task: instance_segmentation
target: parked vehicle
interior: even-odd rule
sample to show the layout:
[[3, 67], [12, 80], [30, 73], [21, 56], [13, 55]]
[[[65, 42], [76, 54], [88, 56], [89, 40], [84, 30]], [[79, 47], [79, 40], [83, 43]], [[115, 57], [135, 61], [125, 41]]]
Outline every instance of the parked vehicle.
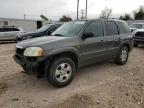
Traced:
[[134, 28], [140, 29], [144, 29], [144, 23], [133, 23], [132, 26]]
[[16, 39], [16, 34], [19, 33], [20, 33], [24, 32], [21, 27], [9, 26], [0, 26], [0, 41], [15, 41]]
[[133, 32], [139, 28], [130, 28], [131, 32]]
[[123, 65], [127, 62], [129, 55], [129, 53], [132, 49], [133, 44], [133, 40], [129, 26], [124, 22], [119, 20], [109, 19], [95, 19], [97, 20], [81, 21], [75, 21], [69, 22], [64, 24], [54, 32], [53, 32], [51, 36], [43, 37], [30, 40], [23, 42], [20, 43], [16, 45], [16, 52], [14, 56], [13, 57], [16, 62], [21, 65], [27, 74], [33, 74], [35, 71], [38, 75], [42, 75], [47, 78], [49, 82], [53, 85], [57, 87], [63, 87], [67, 85], [73, 80], [75, 73], [80, 67], [94, 63], [112, 59], [113, 60], [118, 64]]
[[62, 25], [64, 23], [58, 23], [56, 24], [48, 24], [44, 26], [39, 29], [37, 29], [37, 30], [32, 32], [24, 33], [17, 34], [17, 39], [16, 37], [17, 42], [18, 42], [28, 39], [39, 37], [45, 36], [49, 35]]
[[133, 35], [134, 39], [134, 46], [137, 47], [139, 45], [144, 45], [144, 29], [139, 29], [137, 30], [133, 33], [134, 37]]

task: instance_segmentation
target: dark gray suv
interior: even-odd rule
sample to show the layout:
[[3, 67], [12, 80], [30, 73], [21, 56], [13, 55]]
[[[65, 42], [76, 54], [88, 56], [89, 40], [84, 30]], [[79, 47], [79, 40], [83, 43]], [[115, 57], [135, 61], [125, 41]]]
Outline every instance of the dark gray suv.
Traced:
[[108, 19], [110, 20], [104, 19], [96, 19], [98, 20], [80, 21], [74, 21], [66, 23], [59, 28], [53, 33], [52, 32], [52, 36], [47, 37], [42, 37], [25, 41], [22, 42], [16, 45], [16, 53], [13, 57], [16, 62], [21, 65], [27, 74], [37, 73], [38, 76], [41, 76], [46, 77], [51, 84], [57, 87], [63, 87], [69, 84], [73, 79], [76, 71], [81, 67], [90, 64], [107, 60], [113, 60], [118, 64], [122, 65], [126, 63], [128, 59], [129, 53], [132, 49], [133, 43], [131, 32], [128, 26], [125, 22], [118, 20]]

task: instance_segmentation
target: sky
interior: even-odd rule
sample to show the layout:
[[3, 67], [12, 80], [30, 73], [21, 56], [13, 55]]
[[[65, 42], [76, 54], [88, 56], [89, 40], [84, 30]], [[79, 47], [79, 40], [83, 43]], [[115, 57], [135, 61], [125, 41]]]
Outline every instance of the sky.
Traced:
[[[46, 15], [49, 19], [56, 20], [57, 20], [63, 15], [67, 15], [75, 19], [76, 17], [77, 0], [0, 0], [0, 8], [1, 6], [0, 13], [0, 17], [3, 18], [24, 18], [24, 14], [26, 14], [26, 18], [29, 19], [37, 19], [41, 18], [39, 16], [42, 14]], [[130, 14], [135, 10], [141, 5], [144, 5], [144, 0], [88, 0], [88, 17], [89, 19], [98, 18], [102, 10], [106, 7], [110, 8], [114, 11], [112, 11], [112, 16], [113, 18], [117, 17], [126, 13], [130, 13]], [[81, 10], [85, 9], [85, 1], [87, 0], [80, 0], [80, 7], [79, 11], [81, 11]], [[81, 16], [81, 13], [79, 12], [80, 16]]]

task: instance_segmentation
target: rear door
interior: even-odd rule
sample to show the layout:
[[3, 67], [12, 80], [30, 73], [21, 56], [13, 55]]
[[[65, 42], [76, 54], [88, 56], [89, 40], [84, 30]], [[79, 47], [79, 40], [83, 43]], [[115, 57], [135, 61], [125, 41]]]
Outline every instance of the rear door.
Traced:
[[86, 28], [84, 32], [85, 33], [92, 32], [94, 33], [94, 37], [88, 38], [84, 40], [81, 40], [80, 52], [81, 54], [80, 60], [83, 65], [85, 64], [89, 64], [94, 62], [98, 62], [102, 60], [104, 57], [105, 52], [105, 48], [103, 44], [104, 44], [104, 34], [103, 23], [99, 21], [93, 21], [95, 22], [91, 22]]
[[107, 57], [110, 58], [114, 58], [112, 57], [116, 56], [119, 46], [120, 42], [119, 32], [117, 24], [113, 21], [105, 21], [105, 27], [106, 33], [104, 37], [105, 39], [105, 41], [104, 45], [107, 50]]

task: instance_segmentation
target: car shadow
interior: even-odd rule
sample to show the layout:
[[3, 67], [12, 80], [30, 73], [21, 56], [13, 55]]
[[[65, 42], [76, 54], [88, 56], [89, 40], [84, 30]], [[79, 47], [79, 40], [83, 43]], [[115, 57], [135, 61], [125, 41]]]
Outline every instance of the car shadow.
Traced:
[[0, 44], [6, 44], [17, 43], [15, 41], [0, 41]]
[[[101, 73], [102, 71], [103, 73], [103, 68], [106, 67], [114, 66], [112, 67], [119, 66], [117, 65], [111, 61], [107, 62], [103, 62], [90, 65], [88, 65], [79, 69], [78, 70], [76, 73], [75, 77], [71, 84], [69, 85], [68, 86], [68, 87], [73, 88], [75, 86], [79, 86], [75, 83], [80, 82], [82, 82], [79, 80], [83, 79], [81, 80], [86, 80], [84, 79], [88, 77], [86, 76], [89, 76]], [[20, 80], [23, 80], [21, 84], [25, 83], [27, 86], [28, 87], [29, 85], [29, 88], [38, 89], [36, 88], [43, 89], [41, 88], [46, 89], [48, 88], [49, 91], [53, 90], [57, 90], [57, 88], [52, 86], [50, 83], [49, 84], [47, 80], [49, 79], [43, 78], [37, 78], [36, 75], [28, 75], [24, 73], [21, 73], [18, 77], [19, 80], [17, 80], [19, 84]], [[66, 88], [62, 88], [60, 89], [64, 89]], [[26, 80], [26, 84], [25, 82]], [[21, 75], [23, 76], [20, 76]]]

